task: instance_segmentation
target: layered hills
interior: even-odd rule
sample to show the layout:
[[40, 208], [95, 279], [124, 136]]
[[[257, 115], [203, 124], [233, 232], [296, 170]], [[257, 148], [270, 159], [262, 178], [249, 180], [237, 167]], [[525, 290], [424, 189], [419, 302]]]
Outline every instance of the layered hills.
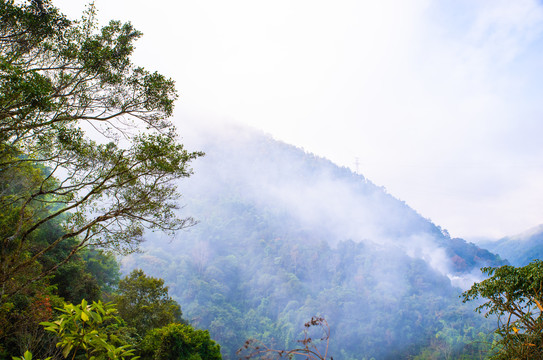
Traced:
[[508, 260], [513, 266], [524, 266], [536, 259], [543, 259], [543, 224], [519, 234], [502, 238], [496, 241], [485, 241], [478, 243], [483, 247], [499, 255], [503, 258]]

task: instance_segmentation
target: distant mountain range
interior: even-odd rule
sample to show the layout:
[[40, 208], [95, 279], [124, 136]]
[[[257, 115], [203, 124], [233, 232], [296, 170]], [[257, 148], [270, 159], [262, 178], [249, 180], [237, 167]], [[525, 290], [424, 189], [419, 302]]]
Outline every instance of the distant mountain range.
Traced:
[[536, 259], [543, 259], [543, 225], [540, 225], [522, 233], [514, 236], [505, 237], [496, 241], [483, 241], [478, 244], [483, 247], [484, 247], [506, 259], [514, 266], [524, 266]]
[[207, 155], [194, 164], [194, 176], [179, 185], [182, 193], [182, 213], [196, 218], [200, 223], [172, 240], [150, 233], [145, 244], [146, 253], [133, 255], [123, 260], [124, 271], [142, 267], [148, 274], [164, 278], [188, 319], [198, 326], [210, 329], [212, 335], [223, 347], [223, 354], [226, 359], [236, 358], [235, 352], [249, 336], [280, 347], [294, 346], [304, 323], [314, 315], [324, 315], [332, 329], [332, 349], [336, 359], [393, 359], [416, 355], [429, 346], [439, 348], [436, 333], [458, 334], [468, 341], [454, 344], [441, 340], [452, 351], [463, 352], [471, 335], [465, 335], [467, 323], [472, 329], [486, 326], [484, 320], [458, 299], [461, 290], [480, 278], [480, 267], [506, 264], [502, 258], [463, 239], [451, 238], [447, 232], [363, 176], [295, 147], [275, 140], [259, 132], [239, 126], [184, 129], [185, 144], [192, 150], [203, 150]]

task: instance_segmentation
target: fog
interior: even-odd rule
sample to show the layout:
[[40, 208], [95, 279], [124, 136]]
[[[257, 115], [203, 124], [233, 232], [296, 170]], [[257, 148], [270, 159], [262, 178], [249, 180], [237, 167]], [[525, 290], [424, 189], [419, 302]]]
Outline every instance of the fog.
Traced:
[[[258, 207], [285, 214], [299, 225], [297, 230], [323, 234], [329, 244], [335, 246], [338, 241], [349, 240], [398, 250], [410, 256], [422, 259], [442, 274], [448, 276], [464, 288], [472, 285], [460, 279], [452, 268], [450, 257], [445, 254], [445, 232], [404, 203], [362, 175], [356, 174], [347, 168], [340, 167], [327, 160], [273, 139], [271, 136], [245, 126], [233, 123], [220, 123], [216, 121], [202, 120], [184, 127], [184, 137], [191, 148], [203, 150], [207, 155], [194, 164], [195, 175], [184, 184], [187, 194], [194, 192], [220, 197], [225, 185], [235, 188], [238, 196], [251, 201]], [[476, 279], [470, 274], [471, 281]], [[190, 206], [185, 211], [190, 212]]]
[[[543, 197], [541, 158], [543, 151], [538, 135], [541, 131], [543, 4], [535, 0], [430, 1], [424, 0], [363, 2], [359, 1], [258, 1], [238, 0], [172, 1], [96, 0], [100, 20], [105, 24], [110, 18], [131, 21], [145, 36], [136, 44], [135, 63], [171, 76], [175, 80], [181, 95], [177, 108], [177, 122], [181, 128], [187, 119], [203, 116], [239, 121], [270, 133], [275, 137], [352, 168], [356, 157], [364, 174], [436, 222], [446, 225], [453, 236], [470, 237], [501, 237], [522, 231], [541, 222]], [[54, 4], [74, 18], [79, 18], [87, 0], [55, 0]]]
[[[451, 239], [446, 231], [431, 222], [364, 176], [293, 146], [275, 140], [270, 136], [245, 126], [203, 119], [185, 124], [181, 131], [188, 150], [203, 150], [207, 155], [194, 161], [194, 175], [178, 184], [183, 194], [181, 216], [194, 216], [200, 223], [170, 240], [155, 234], [148, 234], [145, 254], [124, 259], [125, 271], [139, 266], [152, 275], [164, 277], [186, 315], [198, 325], [208, 329], [225, 347], [225, 356], [232, 357], [235, 346], [241, 346], [245, 337], [255, 337], [270, 341], [279, 337], [288, 346], [299, 333], [302, 323], [315, 315], [325, 316], [339, 338], [333, 349], [353, 354], [362, 353], [383, 358], [415, 349], [432, 337], [437, 325], [452, 311], [470, 313], [471, 309], [461, 305], [457, 295], [479, 278], [478, 267], [500, 263], [493, 255], [460, 239]], [[384, 351], [377, 343], [389, 344]], [[363, 338], [359, 345], [348, 343]], [[467, 318], [476, 321], [471, 313]]]

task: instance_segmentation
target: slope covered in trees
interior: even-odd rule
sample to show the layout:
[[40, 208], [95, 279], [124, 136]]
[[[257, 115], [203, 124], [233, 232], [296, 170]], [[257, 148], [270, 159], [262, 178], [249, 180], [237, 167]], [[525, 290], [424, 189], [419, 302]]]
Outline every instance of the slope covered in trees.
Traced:
[[130, 256], [124, 260], [124, 269], [142, 266], [145, 271], [163, 277], [189, 320], [210, 331], [223, 348], [223, 355], [231, 360], [247, 338], [256, 338], [272, 346], [289, 349], [299, 337], [303, 324], [314, 315], [325, 317], [331, 328], [330, 352], [335, 358], [354, 359], [393, 359], [423, 352], [477, 352], [481, 348], [465, 346], [482, 335], [483, 323], [470, 307], [461, 305], [459, 287], [474, 281], [481, 266], [503, 264], [500, 258], [461, 239], [451, 239], [446, 232], [365, 178], [328, 161], [250, 130], [238, 127], [187, 131], [187, 140], [206, 151], [207, 156], [194, 164], [196, 174], [186, 183], [183, 201], [187, 210], [199, 221], [198, 225], [180, 234], [175, 241], [153, 234], [147, 234], [146, 253]]
[[[483, 350], [485, 322], [458, 302], [459, 288], [477, 279], [479, 266], [502, 264], [500, 258], [461, 239], [456, 239], [368, 180], [330, 162], [242, 128], [187, 134], [195, 146], [209, 152], [209, 160], [196, 163], [199, 175], [186, 185], [186, 197], [181, 200], [173, 181], [188, 178], [192, 173], [189, 164], [203, 153], [187, 151], [179, 141], [170, 117], [176, 94], [172, 80], [131, 64], [132, 43], [141, 35], [131, 24], [114, 21], [99, 29], [92, 5], [79, 23], [67, 19], [49, 1], [0, 1], [0, 278], [0, 356], [96, 358], [127, 358], [137, 355], [150, 359], [191, 358], [221, 359], [220, 350], [207, 331], [194, 329], [189, 323], [206, 328], [224, 345], [224, 357], [234, 358], [236, 349], [252, 336], [276, 348], [293, 348], [303, 323], [315, 315], [325, 317], [332, 328], [330, 350], [338, 358], [353, 359], [451, 356], [478, 357]], [[136, 269], [120, 282], [115, 261], [109, 251], [131, 253], [148, 237], [147, 253], [126, 258], [125, 269], [144, 267], [147, 273], [165, 278], [171, 293], [162, 281]], [[185, 233], [179, 231], [195, 223], [178, 210], [185, 203], [201, 224]], [[147, 229], [180, 235], [173, 243], [164, 235], [143, 232]], [[181, 310], [170, 294], [180, 302], [186, 318], [181, 318]], [[105, 299], [114, 299], [119, 305], [101, 303]]]

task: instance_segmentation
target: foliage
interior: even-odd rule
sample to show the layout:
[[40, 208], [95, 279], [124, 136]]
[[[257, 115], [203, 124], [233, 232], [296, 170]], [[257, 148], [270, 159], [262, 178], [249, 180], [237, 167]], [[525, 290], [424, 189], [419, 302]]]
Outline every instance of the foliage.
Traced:
[[413, 358], [413, 360], [447, 360], [451, 359], [472, 360], [479, 360], [486, 359], [491, 350], [491, 347], [494, 340], [493, 335], [482, 331], [472, 326], [468, 323], [461, 321], [458, 325], [458, 321], [450, 321], [452, 322], [440, 321], [443, 325], [442, 329], [438, 331], [433, 339], [431, 339], [429, 345], [423, 348], [418, 355]]
[[[13, 360], [32, 360], [33, 358], [33, 356], [31, 352], [27, 350], [23, 355], [24, 356], [18, 357], [12, 357]], [[51, 358], [52, 357], [48, 357], [44, 360], [50, 360]]]
[[[112, 293], [117, 286], [120, 278], [120, 274], [119, 265], [113, 254], [97, 249], [84, 248], [72, 257], [70, 261], [59, 267], [54, 273], [51, 283], [56, 286], [58, 295], [68, 302], [77, 303], [84, 299], [88, 301], [96, 301], [102, 299], [110, 299]], [[66, 253], [60, 252], [55, 258], [60, 261]], [[69, 246], [64, 246], [64, 248], [69, 248]]]
[[[142, 35], [129, 24], [113, 21], [99, 30], [94, 7], [90, 6], [80, 21], [69, 21], [46, 0], [20, 4], [9, 0], [0, 0], [0, 226], [0, 302], [4, 302], [28, 285], [52, 273], [76, 253], [89, 244], [122, 252], [135, 251], [142, 238], [144, 228], [173, 232], [195, 223], [191, 218], [180, 219], [175, 212], [179, 195], [171, 181], [190, 176], [189, 162], [203, 153], [189, 152], [177, 141], [175, 129], [168, 118], [172, 113], [176, 93], [173, 81], [132, 64], [130, 57], [134, 47], [133, 42]], [[69, 240], [73, 240], [66, 256], [50, 267], [31, 272], [37, 261]], [[32, 252], [33, 243], [40, 232], [51, 223], [58, 224], [63, 229], [47, 241], [47, 245]], [[22, 273], [26, 279], [19, 282]]]
[[[135, 254], [124, 262], [124, 266], [144, 266], [147, 273], [160, 273], [171, 284], [170, 293], [175, 295], [183, 305], [184, 316], [199, 327], [209, 329], [212, 337], [219, 342], [225, 359], [237, 359], [235, 352], [248, 338], [253, 338], [275, 349], [292, 349], [297, 347], [296, 339], [304, 337], [297, 329], [314, 313], [326, 318], [334, 333], [329, 352], [336, 358], [355, 359], [395, 359], [418, 355], [424, 347], [434, 341], [436, 346], [434, 350], [440, 353], [447, 351], [453, 356], [459, 355], [467, 345], [478, 340], [477, 334], [488, 329], [480, 318], [458, 300], [459, 292], [421, 260], [398, 256], [388, 251], [379, 251], [367, 245], [349, 241], [339, 242], [335, 249], [323, 242], [315, 244], [306, 240], [312, 236], [297, 233], [286, 227], [284, 237], [274, 237], [268, 226], [286, 222], [252, 208], [244, 208], [244, 212], [221, 224], [218, 219], [210, 230], [198, 225], [192, 232], [201, 232], [198, 238], [183, 239], [178, 243], [166, 245], [154, 240], [145, 255]], [[262, 226], [262, 232], [246, 233], [239, 231], [239, 222], [258, 221], [258, 226]], [[396, 277], [391, 270], [396, 267], [401, 269], [401, 278]], [[211, 247], [203, 246], [207, 239], [216, 239]], [[454, 335], [461, 338], [453, 341], [448, 340]], [[441, 331], [439, 339], [434, 336]], [[203, 222], [209, 218], [202, 216]]]
[[52, 335], [44, 332], [40, 322], [52, 320], [53, 314], [53, 308], [57, 306], [62, 306], [62, 299], [53, 294], [52, 288], [42, 288], [44, 289], [33, 288], [31, 292], [12, 297], [10, 302], [6, 302], [0, 309], [0, 359], [8, 358], [7, 356], [11, 354], [19, 354], [29, 350], [33, 352], [35, 356], [44, 357], [51, 356], [57, 353], [55, 346], [56, 340]]
[[[118, 277], [118, 266], [115, 259], [104, 255], [96, 251], [91, 252], [84, 250], [70, 257], [69, 261], [64, 261], [69, 255], [77, 239], [67, 239], [49, 251], [32, 263], [14, 274], [4, 285], [5, 294], [0, 309], [0, 358], [3, 358], [2, 354], [21, 353], [26, 350], [31, 350], [34, 356], [43, 357], [55, 355], [54, 337], [44, 332], [39, 322], [50, 320], [53, 315], [53, 308], [62, 306], [62, 300], [75, 303], [79, 302], [83, 299], [94, 300], [100, 299], [107, 294], [102, 291], [100, 281], [115, 282]], [[18, 258], [12, 253], [12, 259], [24, 260], [49, 246], [50, 242], [63, 232], [62, 226], [55, 220], [41, 226], [18, 253]], [[41, 276], [46, 269], [57, 268], [48, 276]], [[63, 261], [64, 265], [56, 266]], [[3, 262], [2, 266], [10, 266]], [[9, 292], [13, 294], [8, 297]]]
[[[78, 304], [82, 299], [86, 299], [98, 301], [108, 294], [106, 288], [103, 292], [100, 287], [101, 283], [96, 280], [102, 279], [111, 283], [118, 275], [118, 266], [114, 258], [104, 255], [97, 251], [84, 251], [74, 256], [51, 275], [29, 285], [5, 302], [0, 309], [0, 358], [3, 358], [2, 353], [21, 353], [29, 349], [34, 356], [43, 357], [55, 355], [55, 340], [49, 333], [45, 333], [39, 323], [51, 320], [54, 314], [53, 308], [63, 306], [63, 300]], [[31, 267], [27, 268], [35, 274], [45, 267], [52, 266], [70, 251], [68, 243], [58, 247], [44, 256]], [[57, 230], [53, 227], [42, 229], [40, 237], [31, 243], [34, 252], [43, 246], [42, 240], [52, 237]], [[11, 281], [14, 285], [27, 279], [24, 273], [20, 273]]]
[[222, 359], [220, 352], [220, 346], [211, 339], [208, 330], [196, 330], [191, 326], [187, 324], [169, 324], [169, 325], [149, 331], [143, 340], [141, 346], [141, 355], [142, 359], [164, 360], [190, 360], [218, 360]]
[[164, 286], [164, 280], [148, 276], [141, 270], [134, 270], [119, 282], [118, 292], [114, 299], [121, 317], [126, 320], [128, 325], [135, 327], [140, 336], [144, 337], [146, 333], [152, 329], [162, 327], [173, 322], [182, 322], [180, 305], [168, 295], [168, 287]]
[[120, 266], [113, 253], [103, 251], [99, 249], [87, 248], [86, 251], [82, 251], [80, 254], [85, 263], [85, 268], [86, 272], [90, 273], [97, 283], [100, 288], [102, 293], [102, 297], [110, 297], [113, 292], [117, 287], [120, 280], [121, 273], [120, 272]]
[[536, 260], [523, 267], [504, 266], [495, 268], [483, 268], [482, 271], [490, 277], [482, 282], [474, 284], [471, 288], [463, 294], [464, 302], [482, 298], [488, 300], [475, 309], [479, 312], [486, 311], [485, 317], [493, 315], [497, 316], [498, 324], [496, 331], [500, 338], [495, 345], [494, 359], [536, 359], [543, 358], [543, 320], [542, 316], [543, 308], [543, 261]]
[[134, 351], [129, 344], [125, 344], [119, 345], [115, 342], [119, 340], [114, 334], [114, 332], [122, 321], [115, 315], [117, 311], [112, 304], [104, 304], [99, 301], [89, 304], [84, 299], [79, 305], [65, 304], [63, 309], [58, 309], [61, 313], [54, 322], [42, 322], [46, 330], [51, 332], [58, 336], [60, 340], [56, 345], [62, 349], [62, 355], [66, 358], [72, 354], [72, 359], [75, 359], [77, 354], [83, 353], [85, 359], [121, 359], [130, 358], [134, 359]]
[[[70, 251], [62, 246], [54, 249], [28, 266], [14, 274], [4, 285], [4, 293], [16, 292], [11, 297], [4, 294], [0, 302], [0, 359], [3, 354], [21, 353], [26, 350], [30, 350], [37, 356], [46, 356], [54, 354], [54, 339], [43, 331], [39, 323], [52, 319], [54, 307], [62, 306], [62, 299], [58, 296], [57, 285], [51, 276], [43, 277], [38, 281], [31, 281], [41, 274], [44, 268], [53, 266], [58, 258]], [[27, 259], [35, 253], [48, 246], [48, 241], [63, 231], [57, 222], [51, 222], [37, 231], [24, 249], [19, 249], [18, 258]], [[89, 275], [78, 272], [71, 274], [75, 284], [84, 284], [81, 280]], [[70, 262], [66, 263], [68, 267], [77, 266], [75, 257]], [[11, 265], [3, 262], [0, 266], [5, 267]]]

